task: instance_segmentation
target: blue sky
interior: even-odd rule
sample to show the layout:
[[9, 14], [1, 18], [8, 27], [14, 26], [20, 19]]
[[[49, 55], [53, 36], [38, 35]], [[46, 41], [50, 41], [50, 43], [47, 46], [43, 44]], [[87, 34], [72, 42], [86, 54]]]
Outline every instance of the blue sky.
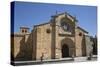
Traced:
[[23, 2], [17, 2], [16, 1], [15, 6], [14, 10], [15, 8], [14, 17], [14, 24], [15, 22], [14, 26], [14, 30], [15, 32], [19, 32], [19, 28], [22, 26], [26, 26], [30, 28], [31, 31], [33, 27], [33, 26], [39, 24], [47, 22], [51, 19], [51, 16], [56, 14], [56, 10], [58, 13], [66, 12], [70, 13], [72, 16], [76, 16], [76, 17], [78, 20], [78, 25], [84, 29], [89, 32], [90, 35], [95, 36], [93, 35], [97, 34], [97, 7], [95, 6], [83, 6], [75, 5], [59, 4], [48, 4], [44, 3], [46, 4], [41, 3], [37, 3]]

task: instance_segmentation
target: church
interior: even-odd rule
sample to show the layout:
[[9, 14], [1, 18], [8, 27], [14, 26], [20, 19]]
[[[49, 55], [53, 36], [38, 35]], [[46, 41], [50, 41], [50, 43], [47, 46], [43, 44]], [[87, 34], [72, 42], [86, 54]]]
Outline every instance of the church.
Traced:
[[11, 36], [11, 60], [14, 61], [23, 61], [32, 60], [37, 61], [35, 60], [39, 60], [43, 59], [41, 60], [57, 59], [73, 57], [77, 57], [88, 56], [92, 53], [93, 49], [93, 43], [90, 38], [89, 34], [88, 34], [89, 32], [82, 28], [83, 27], [78, 26], [78, 21], [76, 17], [74, 17], [70, 14], [66, 12], [63, 13], [61, 13], [51, 16], [51, 20], [50, 18], [49, 22], [43, 23], [38, 25], [34, 25], [34, 26], [30, 33], [29, 30], [29, 28], [24, 26], [22, 27], [20, 27], [20, 32], [16, 33], [12, 33]]

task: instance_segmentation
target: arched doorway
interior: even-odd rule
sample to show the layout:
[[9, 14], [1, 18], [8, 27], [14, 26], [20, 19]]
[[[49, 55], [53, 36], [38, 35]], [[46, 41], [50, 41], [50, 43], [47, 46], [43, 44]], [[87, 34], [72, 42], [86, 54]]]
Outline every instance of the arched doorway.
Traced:
[[61, 42], [61, 50], [62, 58], [65, 58], [75, 56], [75, 45], [72, 39], [70, 38], [64, 38]]
[[69, 47], [65, 44], [63, 45], [62, 46], [62, 58], [70, 57], [69, 56]]

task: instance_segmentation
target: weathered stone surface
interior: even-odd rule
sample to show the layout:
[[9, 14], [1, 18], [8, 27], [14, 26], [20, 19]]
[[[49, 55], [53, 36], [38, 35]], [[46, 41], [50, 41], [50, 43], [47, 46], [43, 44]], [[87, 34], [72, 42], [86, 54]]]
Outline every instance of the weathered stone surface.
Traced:
[[[83, 56], [87, 55], [86, 48], [87, 50], [86, 46], [85, 35], [88, 35], [88, 33], [82, 29], [78, 27], [75, 21], [74, 17], [70, 16], [69, 14], [63, 13], [64, 14], [60, 14], [53, 18], [53, 20], [48, 23], [38, 25], [34, 26], [34, 27], [31, 32], [32, 33], [26, 34], [27, 32], [26, 33], [22, 33], [23, 35], [24, 36], [20, 36], [22, 34], [18, 34], [19, 36], [16, 36], [12, 37], [12, 42], [13, 42], [15, 42], [10, 45], [14, 45], [14, 47], [13, 46], [12, 51], [15, 59], [18, 54], [19, 54], [21, 58], [23, 58], [27, 60], [46, 60], [53, 59], [58, 58], [56, 59], [62, 58], [78, 56], [79, 58], [79, 56]], [[66, 28], [70, 28], [70, 31], [66, 31], [63, 29], [61, 25], [62, 21], [63, 20], [66, 24], [67, 22], [70, 27], [66, 27]], [[63, 45], [67, 46], [66, 47], [66, 48], [63, 48]], [[90, 44], [91, 43], [87, 44], [90, 45]], [[14, 48], [14, 52], [13, 51]], [[22, 32], [22, 29], [21, 30]], [[14, 41], [13, 40], [14, 38]], [[22, 45], [24, 46], [21, 46]], [[67, 52], [66, 50], [67, 49]], [[64, 50], [66, 51], [63, 51]]]

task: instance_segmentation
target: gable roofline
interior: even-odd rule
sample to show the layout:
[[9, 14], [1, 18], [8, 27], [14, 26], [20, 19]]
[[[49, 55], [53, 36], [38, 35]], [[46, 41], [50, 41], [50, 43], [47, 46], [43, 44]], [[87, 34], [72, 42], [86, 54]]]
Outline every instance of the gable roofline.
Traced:
[[50, 22], [44, 22], [46, 23], [37, 24], [39, 25], [34, 25], [34, 27], [41, 26], [48, 24], [50, 24]]
[[55, 14], [57, 15], [53, 15], [50, 17], [55, 17], [53, 18], [60, 16], [58, 15], [63, 15], [64, 14], [69, 16], [77, 22], [79, 20], [75, 19], [77, 18], [75, 17], [70, 14], [66, 12], [62, 12], [64, 13]]
[[[64, 13], [60, 13], [55, 15], [50, 16], [53, 17], [50, 19], [57, 17], [57, 16], [65, 14], [67, 12], [62, 12]], [[34, 25], [35, 27], [40, 26], [47, 24], [51, 23], [50, 22], [50, 21], [36, 25]]]
[[67, 12], [63, 12], [55, 15], [52, 15], [52, 17], [56, 17], [60, 15], [64, 15], [62, 14], [68, 15], [74, 19], [76, 18], [74, 17], [68, 13]]
[[88, 32], [84, 29], [78, 26], [77, 28], [81, 30], [86, 33], [90, 33]]
[[[60, 16], [58, 15], [64, 15], [62, 14], [68, 15], [73, 19], [76, 21], [77, 21], [77, 19], [68, 13], [67, 12], [63, 12], [55, 15], [50, 16], [53, 18]], [[37, 25], [34, 25], [34, 27], [40, 26], [48, 24], [50, 24], [50, 20], [49, 22], [42, 23]]]

